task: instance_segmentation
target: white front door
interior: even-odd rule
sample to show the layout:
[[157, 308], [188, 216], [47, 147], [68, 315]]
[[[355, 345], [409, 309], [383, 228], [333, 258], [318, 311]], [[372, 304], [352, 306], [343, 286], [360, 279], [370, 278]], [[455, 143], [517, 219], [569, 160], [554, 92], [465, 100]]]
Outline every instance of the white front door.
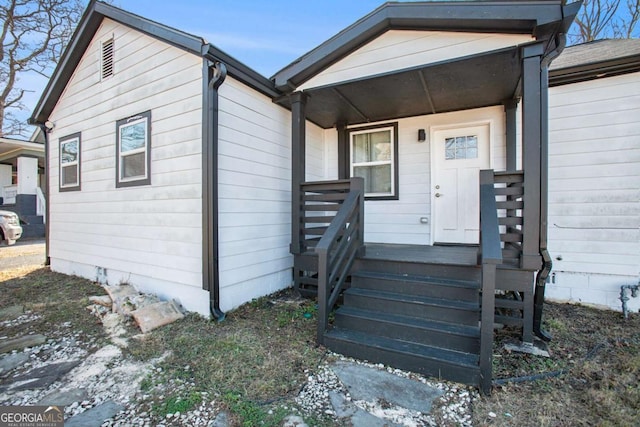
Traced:
[[479, 242], [479, 170], [490, 168], [489, 149], [489, 124], [434, 131], [432, 164], [433, 170], [432, 193], [434, 243], [447, 243], [474, 244]]

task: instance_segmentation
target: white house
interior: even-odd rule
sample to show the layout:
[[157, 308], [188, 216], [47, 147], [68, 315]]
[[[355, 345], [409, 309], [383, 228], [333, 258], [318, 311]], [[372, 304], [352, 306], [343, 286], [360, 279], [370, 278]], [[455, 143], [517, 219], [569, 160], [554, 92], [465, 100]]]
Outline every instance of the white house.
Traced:
[[[622, 285], [638, 285], [640, 277], [640, 39], [623, 40], [602, 40], [566, 48], [562, 55], [553, 63], [550, 70], [549, 113], [549, 250], [552, 254], [554, 267], [546, 291], [547, 297], [555, 300], [576, 302], [621, 309], [620, 293]], [[631, 298], [628, 302], [629, 309], [637, 311], [640, 307], [640, 298]]]
[[[522, 326], [522, 340], [528, 344], [541, 331], [542, 301], [550, 264], [547, 230], [547, 89], [549, 64], [563, 51], [565, 35], [580, 5], [549, 1], [387, 3], [267, 79], [204, 40], [100, 2], [92, 0], [31, 118], [47, 134], [48, 190], [48, 256], [53, 270], [110, 283], [129, 282], [140, 290], [179, 300], [187, 309], [217, 317], [251, 299], [290, 286], [318, 298], [318, 341], [337, 351], [490, 388], [493, 320]], [[327, 318], [342, 290], [345, 297], [331, 328]], [[495, 298], [498, 289], [510, 298]]]

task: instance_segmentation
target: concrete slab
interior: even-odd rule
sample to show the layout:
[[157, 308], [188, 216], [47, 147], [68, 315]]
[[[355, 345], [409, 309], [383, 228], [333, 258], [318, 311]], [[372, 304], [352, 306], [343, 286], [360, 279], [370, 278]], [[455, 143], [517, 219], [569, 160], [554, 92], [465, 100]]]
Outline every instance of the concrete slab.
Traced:
[[89, 298], [89, 302], [99, 305], [107, 307], [112, 308], [113, 302], [110, 296], [108, 295], [102, 295], [98, 296], [90, 296]]
[[89, 399], [89, 395], [86, 389], [82, 388], [63, 391], [57, 390], [49, 394], [40, 400], [36, 405], [47, 406], [68, 406], [75, 402], [81, 402]]
[[360, 408], [351, 402], [345, 399], [344, 395], [334, 391], [330, 391], [329, 396], [330, 400], [335, 412], [336, 418], [349, 418], [349, 425], [356, 427], [393, 427], [398, 425], [379, 418]]
[[15, 305], [7, 307], [0, 308], [0, 321], [11, 320], [15, 319], [24, 313], [24, 307], [21, 305]]
[[65, 420], [64, 425], [66, 427], [99, 427], [107, 420], [117, 415], [120, 411], [125, 410], [123, 406], [112, 401], [107, 401], [82, 413]]
[[80, 364], [80, 359], [75, 361], [63, 362], [50, 364], [39, 368], [34, 369], [22, 375], [5, 379], [3, 384], [0, 388], [0, 392], [39, 389], [45, 388], [52, 384], [71, 370]]
[[122, 312], [122, 308], [123, 304], [130, 298], [138, 296], [139, 294], [134, 287], [128, 284], [124, 284], [120, 285], [107, 285], [103, 286], [108, 295], [111, 299], [113, 303], [112, 310], [114, 312]]
[[44, 335], [37, 334], [33, 334], [13, 339], [1, 340], [0, 343], [0, 353], [8, 353], [14, 350], [22, 350], [25, 348], [40, 345], [45, 343], [47, 339]]
[[29, 360], [29, 355], [25, 353], [16, 353], [14, 354], [10, 354], [0, 358], [0, 374], [10, 371], [22, 365]]
[[433, 402], [443, 394], [441, 390], [416, 381], [373, 368], [351, 363], [336, 362], [331, 368], [349, 392], [353, 400], [362, 400], [370, 402], [385, 401], [394, 405], [426, 414], [430, 413]]
[[179, 307], [174, 301], [169, 301], [167, 302], [160, 302], [146, 306], [131, 312], [131, 314], [143, 333], [145, 333], [164, 325], [169, 324], [184, 317], [184, 316]]
[[536, 340], [535, 339], [533, 343], [515, 342], [509, 342], [504, 345], [505, 350], [512, 352], [516, 352], [523, 353], [549, 358], [550, 356], [547, 345], [544, 341]]

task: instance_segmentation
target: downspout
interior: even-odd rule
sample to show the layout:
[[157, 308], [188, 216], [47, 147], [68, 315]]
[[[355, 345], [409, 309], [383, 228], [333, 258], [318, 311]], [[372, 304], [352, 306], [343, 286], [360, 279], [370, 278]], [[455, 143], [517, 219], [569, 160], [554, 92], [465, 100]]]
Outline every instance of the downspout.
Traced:
[[50, 186], [49, 171], [49, 133], [52, 129], [48, 129], [44, 123], [37, 122], [31, 119], [29, 119], [28, 123], [39, 127], [45, 138], [44, 149], [45, 147], [44, 158], [45, 182], [44, 194], [45, 198], [45, 266], [50, 266], [50, 246], [49, 241], [50, 231], [50, 203], [49, 190]]
[[[209, 305], [211, 316], [218, 321], [224, 321], [225, 314], [220, 308], [219, 255], [219, 238], [218, 234], [219, 224], [218, 199], [218, 144], [219, 130], [218, 105], [219, 101], [218, 90], [225, 80], [227, 73], [226, 66], [221, 62], [209, 57], [205, 52], [203, 59], [204, 95], [203, 104], [203, 181], [202, 185], [203, 211], [203, 287], [209, 291]], [[204, 45], [204, 49], [208, 49], [208, 45]]]
[[534, 300], [534, 311], [533, 332], [544, 341], [550, 341], [552, 337], [548, 332], [542, 329], [542, 316], [546, 283], [553, 266], [552, 260], [548, 250], [548, 165], [549, 150], [548, 121], [548, 69], [549, 65], [564, 49], [566, 42], [566, 34], [557, 34], [556, 39], [556, 47], [542, 58], [541, 65], [541, 128], [541, 147], [540, 200], [540, 234], [539, 245], [543, 263], [542, 269], [537, 273]]

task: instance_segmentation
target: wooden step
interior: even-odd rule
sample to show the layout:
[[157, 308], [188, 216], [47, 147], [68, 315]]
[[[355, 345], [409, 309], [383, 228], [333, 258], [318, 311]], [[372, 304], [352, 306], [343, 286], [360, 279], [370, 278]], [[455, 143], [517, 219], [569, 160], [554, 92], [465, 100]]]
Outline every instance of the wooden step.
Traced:
[[479, 297], [479, 292], [480, 286], [478, 282], [407, 274], [396, 274], [363, 270], [352, 273], [352, 286], [364, 289], [393, 292], [408, 295], [412, 295], [477, 302]]
[[477, 386], [480, 380], [478, 356], [473, 354], [444, 349], [421, 344], [382, 337], [357, 331], [334, 328], [326, 333], [324, 337], [325, 346], [338, 353], [375, 363], [381, 363], [440, 379], [444, 379]]
[[391, 274], [436, 277], [445, 277], [452, 280], [473, 281], [479, 281], [481, 270], [479, 266], [475, 265], [455, 264], [446, 264], [438, 262], [420, 262], [369, 258], [365, 257], [356, 259], [353, 267], [352, 272], [363, 270], [367, 271]]
[[344, 293], [344, 302], [345, 306], [385, 313], [402, 315], [424, 319], [436, 320], [464, 325], [477, 326], [479, 321], [479, 303], [451, 300], [421, 296], [405, 295], [396, 293], [357, 288], [349, 288]]
[[342, 306], [335, 312], [335, 327], [367, 333], [373, 331], [378, 335], [383, 337], [420, 343], [426, 345], [475, 354], [479, 354], [480, 340], [480, 331], [478, 326], [471, 326], [459, 325], [432, 320], [428, 320], [395, 314], [381, 313], [344, 306]]

